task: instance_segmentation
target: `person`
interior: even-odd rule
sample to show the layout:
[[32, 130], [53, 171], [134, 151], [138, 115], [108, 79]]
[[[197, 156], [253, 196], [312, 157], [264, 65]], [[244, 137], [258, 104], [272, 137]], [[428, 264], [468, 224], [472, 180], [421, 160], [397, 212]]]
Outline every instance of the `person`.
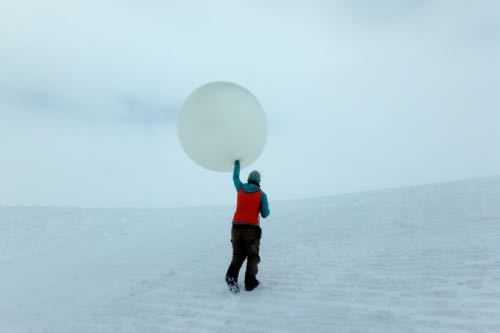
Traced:
[[226, 282], [229, 286], [230, 290], [234, 292], [239, 292], [238, 281], [238, 276], [241, 267], [246, 258], [247, 262], [245, 277], [245, 290], [250, 291], [256, 288], [260, 284], [256, 277], [258, 270], [258, 265], [260, 261], [259, 250], [262, 231], [260, 224], [260, 219], [259, 214], [263, 218], [269, 217], [270, 213], [267, 195], [260, 189], [261, 177], [259, 171], [253, 171], [249, 174], [247, 183], [242, 183], [240, 179], [240, 163], [238, 159], [234, 164], [233, 179], [234, 185], [238, 194], [236, 209], [232, 223], [231, 233], [232, 251], [232, 260], [228, 268], [226, 275]]

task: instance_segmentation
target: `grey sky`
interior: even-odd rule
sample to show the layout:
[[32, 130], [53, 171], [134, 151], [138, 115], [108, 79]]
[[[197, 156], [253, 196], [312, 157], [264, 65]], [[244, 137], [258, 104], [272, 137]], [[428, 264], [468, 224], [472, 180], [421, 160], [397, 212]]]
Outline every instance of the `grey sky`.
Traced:
[[261, 100], [269, 121], [269, 141], [260, 159], [252, 167], [262, 171], [263, 185], [271, 200], [297, 198], [500, 174], [500, 1], [228, 1], [69, 1], [0, 0], [0, 205], [152, 206], [233, 203], [231, 176], [202, 169], [183, 153], [176, 135], [176, 116], [185, 97], [199, 85], [216, 80], [232, 81], [248, 88]]

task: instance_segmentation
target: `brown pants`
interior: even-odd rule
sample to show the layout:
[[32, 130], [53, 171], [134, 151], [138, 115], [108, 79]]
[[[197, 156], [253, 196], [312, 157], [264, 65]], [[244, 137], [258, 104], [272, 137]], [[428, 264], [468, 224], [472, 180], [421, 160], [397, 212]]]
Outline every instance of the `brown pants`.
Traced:
[[251, 284], [255, 282], [258, 269], [258, 265], [260, 261], [259, 250], [261, 234], [261, 230], [259, 226], [247, 225], [233, 225], [231, 231], [231, 239], [233, 252], [232, 261], [227, 271], [226, 276], [231, 277], [238, 281], [238, 274], [243, 263], [247, 258], [247, 264], [245, 276], [245, 284]]

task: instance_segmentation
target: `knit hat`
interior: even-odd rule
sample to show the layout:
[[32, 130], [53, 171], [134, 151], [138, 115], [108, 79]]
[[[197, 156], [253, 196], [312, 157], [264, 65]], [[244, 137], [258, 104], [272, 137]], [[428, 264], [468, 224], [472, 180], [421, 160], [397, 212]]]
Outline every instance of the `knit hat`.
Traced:
[[248, 182], [250, 182], [252, 181], [258, 184], [260, 184], [261, 180], [261, 176], [259, 172], [257, 171], [253, 171], [249, 174], [248, 178]]

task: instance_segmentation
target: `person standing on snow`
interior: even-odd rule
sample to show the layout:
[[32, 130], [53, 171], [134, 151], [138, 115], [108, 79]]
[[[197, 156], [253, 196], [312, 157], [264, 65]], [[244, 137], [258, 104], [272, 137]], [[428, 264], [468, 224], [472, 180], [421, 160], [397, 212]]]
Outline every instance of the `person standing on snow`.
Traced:
[[247, 264], [245, 276], [245, 290], [250, 291], [256, 288], [260, 284], [256, 277], [258, 270], [258, 265], [260, 261], [259, 250], [261, 235], [262, 231], [259, 225], [260, 219], [259, 214], [264, 218], [268, 217], [270, 213], [267, 196], [260, 188], [261, 177], [259, 171], [253, 171], [249, 174], [248, 183], [242, 183], [240, 179], [240, 163], [238, 159], [234, 164], [233, 179], [234, 184], [238, 193], [236, 211], [232, 223], [231, 238], [233, 254], [231, 263], [226, 274], [226, 281], [231, 291], [235, 292], [239, 292], [238, 281], [238, 277], [240, 269], [246, 258]]

